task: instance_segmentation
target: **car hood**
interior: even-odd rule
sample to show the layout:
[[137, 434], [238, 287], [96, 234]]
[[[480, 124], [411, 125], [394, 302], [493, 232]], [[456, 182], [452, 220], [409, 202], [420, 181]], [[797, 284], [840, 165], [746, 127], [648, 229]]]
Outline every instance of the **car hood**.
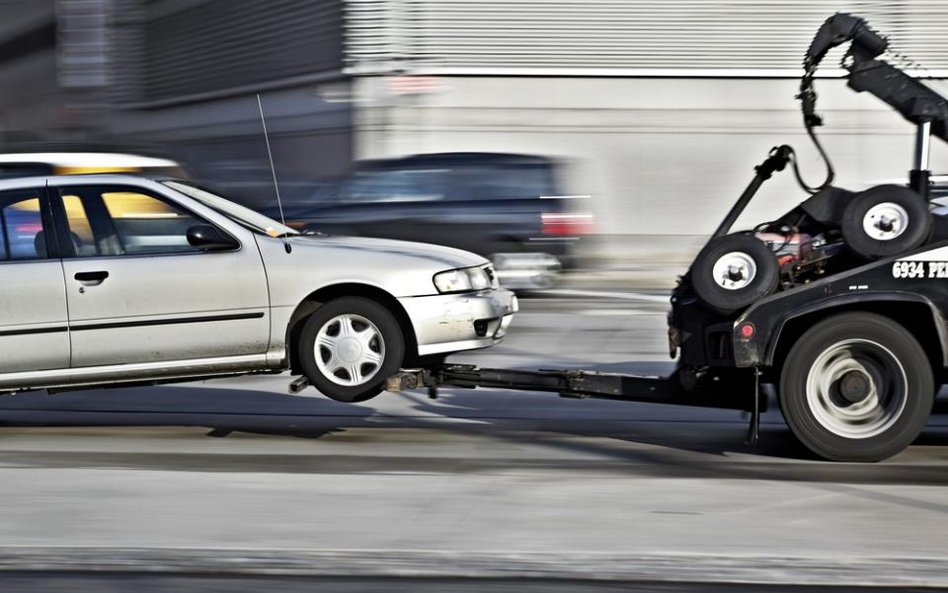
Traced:
[[469, 267], [481, 265], [489, 262], [484, 257], [464, 250], [438, 245], [416, 242], [365, 237], [313, 234], [311, 235], [298, 235], [290, 238], [291, 244], [296, 245], [338, 249], [363, 253], [373, 253], [414, 258], [441, 266], [445, 269]]
[[435, 245], [401, 241], [360, 237], [317, 235], [297, 235], [286, 239], [293, 248], [288, 253], [284, 247], [284, 240], [258, 235], [256, 240], [266, 267], [274, 306], [295, 305], [317, 287], [344, 284], [361, 284], [379, 288], [396, 297], [437, 294], [432, 278], [436, 273], [452, 269], [488, 264], [485, 258], [466, 251]]

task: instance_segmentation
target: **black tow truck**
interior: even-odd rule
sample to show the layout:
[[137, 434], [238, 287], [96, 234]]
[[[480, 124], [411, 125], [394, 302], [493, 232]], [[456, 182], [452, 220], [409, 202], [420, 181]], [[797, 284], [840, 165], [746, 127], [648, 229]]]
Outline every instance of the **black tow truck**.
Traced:
[[[678, 365], [669, 377], [647, 377], [574, 370], [532, 371], [482, 368], [448, 364], [426, 369], [406, 369], [388, 380], [388, 390], [446, 386], [481, 387], [554, 392], [566, 397], [593, 398], [736, 409], [752, 412], [748, 440], [756, 441], [760, 414], [767, 402], [760, 387], [771, 384], [792, 434], [817, 455], [837, 461], [879, 461], [900, 452], [919, 435], [931, 412], [936, 392], [944, 382], [948, 365], [948, 218], [939, 215], [930, 200], [929, 150], [932, 136], [948, 142], [948, 101], [933, 89], [892, 64], [889, 42], [856, 16], [839, 13], [824, 22], [806, 53], [799, 95], [806, 130], [828, 167], [825, 182], [812, 188], [802, 180], [792, 147], [778, 145], [755, 170], [756, 175], [678, 283], [670, 298], [669, 347]], [[813, 129], [823, 123], [816, 111], [815, 72], [829, 49], [850, 42], [843, 61], [848, 87], [877, 96], [918, 128], [914, 166], [905, 185], [881, 185], [857, 192], [833, 186], [834, 170]], [[731, 232], [733, 225], [763, 182], [789, 165], [809, 198], [782, 216], [746, 231]]]

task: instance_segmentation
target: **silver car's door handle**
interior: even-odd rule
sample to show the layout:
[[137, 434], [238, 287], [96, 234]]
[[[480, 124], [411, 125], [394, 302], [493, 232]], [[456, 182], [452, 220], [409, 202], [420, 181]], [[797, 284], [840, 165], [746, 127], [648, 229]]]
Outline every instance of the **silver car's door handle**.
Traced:
[[85, 286], [93, 286], [101, 284], [110, 274], [106, 271], [89, 271], [87, 272], [77, 272], [74, 276], [75, 279]]

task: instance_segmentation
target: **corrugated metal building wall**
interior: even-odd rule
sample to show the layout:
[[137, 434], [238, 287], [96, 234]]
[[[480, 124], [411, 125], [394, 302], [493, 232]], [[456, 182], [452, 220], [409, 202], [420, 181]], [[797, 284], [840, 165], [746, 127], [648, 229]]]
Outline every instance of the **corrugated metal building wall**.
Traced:
[[318, 84], [344, 84], [344, 0], [112, 0], [115, 76], [112, 92], [115, 135], [129, 143], [145, 140], [167, 146], [202, 179], [251, 203], [273, 198], [256, 97], [260, 92], [265, 107], [271, 139], [285, 195], [310, 191], [312, 179], [342, 172], [352, 160], [351, 104], [325, 100]]
[[892, 39], [893, 45], [941, 77], [948, 71], [948, 3], [941, 0], [868, 0], [856, 1], [796, 0], [349, 0], [347, 4], [347, 62], [356, 72], [400, 68], [458, 74], [499, 73], [511, 74], [646, 75], [716, 75], [766, 76], [787, 75], [799, 69], [803, 51], [813, 37], [817, 25], [834, 12], [849, 12], [862, 16]]
[[302, 0], [205, 0], [201, 1], [149, 0], [117, 0], [121, 7], [116, 12], [120, 31], [132, 32], [135, 39], [127, 39], [116, 53], [138, 75], [120, 88], [119, 101], [150, 106], [193, 100], [211, 95], [269, 86], [279, 82], [285, 85], [341, 70], [343, 57], [343, 0], [324, 0], [317, 2]]

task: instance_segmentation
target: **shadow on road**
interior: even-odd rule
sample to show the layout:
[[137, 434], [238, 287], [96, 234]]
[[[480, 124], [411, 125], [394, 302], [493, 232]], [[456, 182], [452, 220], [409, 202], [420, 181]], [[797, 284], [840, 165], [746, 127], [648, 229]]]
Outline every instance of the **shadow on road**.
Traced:
[[[253, 435], [259, 438], [236, 454], [224, 447], [210, 451], [72, 451], [61, 441], [63, 452], [0, 451], [0, 458], [22, 465], [77, 467], [126, 467], [204, 471], [346, 472], [410, 471], [462, 472], [516, 470], [606, 471], [667, 478], [727, 478], [864, 483], [948, 484], [944, 465], [948, 457], [948, 431], [943, 418], [936, 417], [912, 449], [883, 464], [831, 464], [816, 461], [789, 433], [778, 411], [770, 410], [762, 419], [760, 444], [744, 445], [747, 418], [737, 412], [597, 400], [578, 401], [547, 394], [520, 393], [498, 390], [446, 390], [434, 401], [419, 393], [387, 394], [363, 404], [343, 404], [320, 397], [289, 396], [262, 390], [196, 387], [187, 385], [89, 391], [55, 395], [40, 392], [0, 398], [0, 424], [24, 427], [207, 427], [207, 437]], [[434, 436], [396, 437], [390, 429], [432, 429], [427, 433], [482, 440], [510, 454], [489, 456], [471, 455], [469, 448], [444, 448]], [[334, 446], [288, 451], [261, 437], [319, 439]], [[398, 447], [407, 437], [426, 442], [409, 455], [400, 455]], [[68, 434], [65, 439], [82, 439], [83, 434]], [[358, 438], [345, 433], [359, 428]]]

